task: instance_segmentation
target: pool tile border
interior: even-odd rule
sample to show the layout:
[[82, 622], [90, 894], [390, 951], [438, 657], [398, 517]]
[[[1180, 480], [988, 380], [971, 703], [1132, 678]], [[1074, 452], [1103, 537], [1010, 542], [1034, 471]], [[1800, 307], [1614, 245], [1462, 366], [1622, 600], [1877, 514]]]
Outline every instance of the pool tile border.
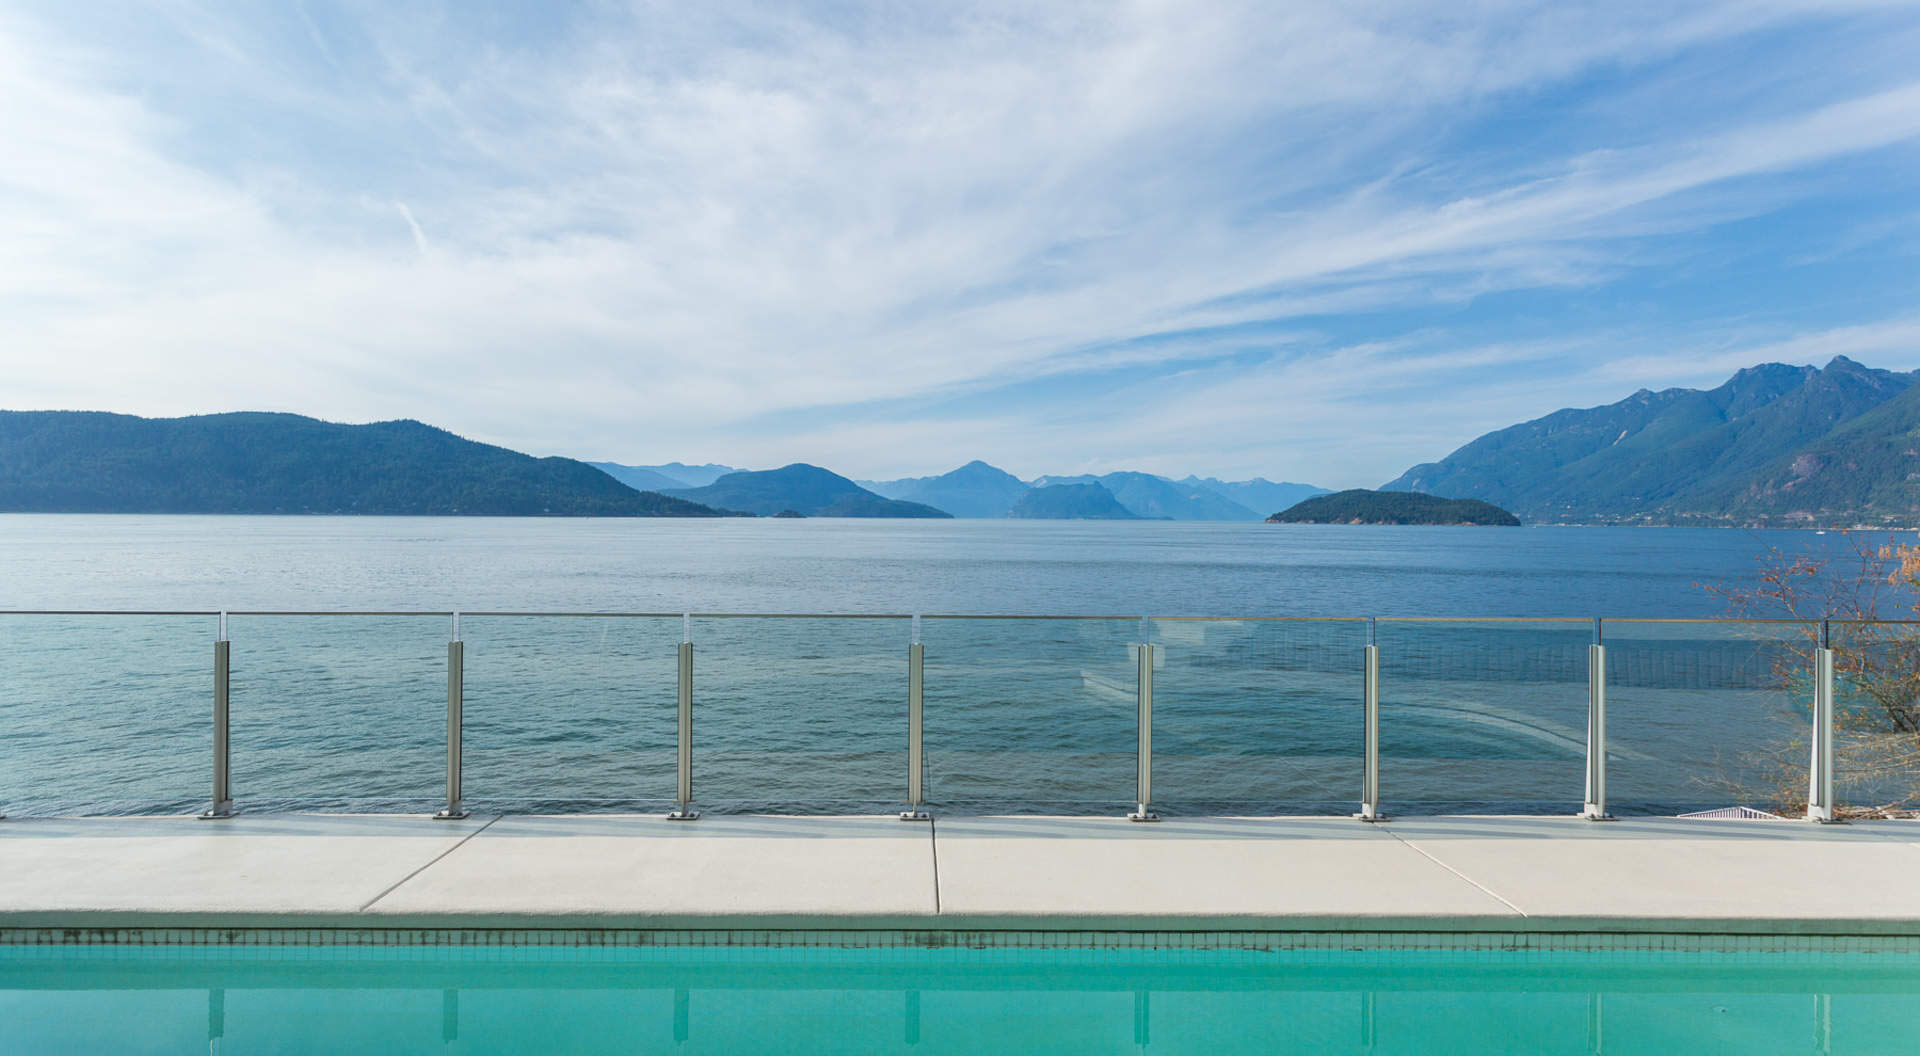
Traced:
[[794, 930], [727, 929], [723, 930], [396, 928], [0, 928], [0, 949], [58, 947], [223, 949], [308, 948], [387, 950], [653, 950], [727, 949], [832, 950], [942, 950], [978, 954], [1010, 950], [1112, 951], [1117, 952], [1206, 951], [1343, 954], [1397, 951], [1471, 954], [1622, 954], [1638, 959], [1715, 953], [1819, 957], [1870, 954], [1920, 956], [1920, 936], [1715, 934], [1708, 933], [1240, 931]]

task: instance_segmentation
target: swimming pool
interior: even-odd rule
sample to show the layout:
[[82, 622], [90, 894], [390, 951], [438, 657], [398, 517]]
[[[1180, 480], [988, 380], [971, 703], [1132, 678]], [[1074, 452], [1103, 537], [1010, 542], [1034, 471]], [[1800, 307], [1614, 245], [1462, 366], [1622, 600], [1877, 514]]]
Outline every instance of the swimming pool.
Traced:
[[1030, 933], [801, 934], [781, 941], [764, 933], [367, 933], [334, 937], [264, 932], [47, 933], [0, 935], [0, 1052], [9, 1053], [616, 1053], [1329, 1053], [1417, 1054], [1476, 1053], [1911, 1053], [1920, 1016], [1920, 940], [1846, 939], [1450, 935], [1038, 935]]

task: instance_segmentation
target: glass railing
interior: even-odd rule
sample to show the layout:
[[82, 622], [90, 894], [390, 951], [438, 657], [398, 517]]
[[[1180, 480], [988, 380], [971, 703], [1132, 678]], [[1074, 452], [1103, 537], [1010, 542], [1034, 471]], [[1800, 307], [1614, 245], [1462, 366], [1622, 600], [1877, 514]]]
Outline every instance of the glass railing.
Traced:
[[255, 810], [304, 809], [379, 813], [420, 810], [432, 804], [439, 790], [444, 736], [450, 618], [446, 615], [378, 614], [326, 616], [288, 613], [244, 613], [230, 616], [230, 722], [232, 785]]
[[0, 613], [0, 814], [55, 814], [178, 813], [205, 806], [211, 737], [208, 705], [217, 613]]
[[1896, 622], [646, 614], [0, 612], [0, 815], [254, 811], [944, 813], [1196, 815], [1528, 813], [1669, 815], [1734, 807], [1817, 817], [1920, 803], [1920, 624]]
[[1136, 763], [1135, 651], [1142, 629], [1139, 618], [939, 618], [924, 619], [926, 799], [933, 809], [953, 813], [1112, 813], [1133, 800]]
[[1353, 811], [1363, 759], [1363, 718], [1360, 674], [1365, 640], [1365, 621], [1325, 619], [1209, 619], [1152, 620], [1153, 671], [1152, 756], [1154, 801], [1161, 810], [1179, 814], [1250, 815], [1347, 813]]
[[905, 797], [906, 695], [909, 622], [907, 618], [698, 616], [692, 618], [694, 798], [707, 809], [812, 813], [873, 813], [899, 808]]
[[682, 615], [462, 614], [464, 797], [473, 809], [520, 813], [603, 811], [664, 811], [673, 800], [676, 745], [677, 648], [684, 634]]
[[1394, 813], [1550, 813], [1580, 802], [1585, 759], [1590, 644], [1594, 641], [1591, 620], [1381, 620], [1376, 625], [1380, 672], [1380, 795]]
[[1674, 814], [1741, 806], [1773, 812], [1803, 811], [1808, 791], [1812, 722], [1813, 654], [1818, 642], [1819, 624], [1789, 621], [1606, 620], [1609, 789], [1616, 812]]
[[1920, 621], [1834, 621], [1829, 632], [1836, 660], [1834, 721], [1835, 729], [1835, 781], [1840, 802], [1857, 807], [1909, 807], [1920, 799]]

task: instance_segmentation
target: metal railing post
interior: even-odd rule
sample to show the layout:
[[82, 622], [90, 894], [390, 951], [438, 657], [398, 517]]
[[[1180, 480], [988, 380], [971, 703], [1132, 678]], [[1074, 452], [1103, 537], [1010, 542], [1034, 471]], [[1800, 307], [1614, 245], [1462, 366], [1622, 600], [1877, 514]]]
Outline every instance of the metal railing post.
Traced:
[[1820, 643], [1814, 654], [1813, 719], [1809, 797], [1807, 811], [1807, 820], [1823, 823], [1836, 823], [1834, 792], [1834, 652], [1831, 647], [1829, 622], [1822, 621]]
[[1582, 817], [1594, 821], [1614, 820], [1607, 810], [1606, 767], [1606, 696], [1605, 647], [1603, 641], [1603, 626], [1600, 618], [1594, 618], [1593, 640], [1589, 647], [1589, 705], [1588, 716], [1585, 796]]
[[434, 815], [437, 820], [455, 820], [467, 818], [470, 813], [464, 809], [462, 800], [463, 740], [464, 644], [460, 635], [459, 612], [452, 613], [447, 655], [447, 678], [446, 808]]
[[1136, 810], [1128, 815], [1128, 820], [1136, 822], [1157, 822], [1160, 816], [1152, 810], [1152, 731], [1154, 646], [1148, 641], [1149, 620], [1143, 618], [1141, 622], [1141, 639], [1137, 653], [1137, 783]]
[[228, 818], [235, 814], [231, 788], [229, 724], [230, 680], [230, 647], [227, 612], [219, 613], [217, 637], [214, 646], [212, 797], [211, 807], [199, 816], [208, 820]]
[[1380, 822], [1386, 819], [1379, 809], [1379, 657], [1376, 620], [1369, 616], [1367, 624], [1368, 639], [1363, 651], [1363, 776], [1360, 812], [1354, 816], [1365, 822]]
[[693, 646], [691, 640], [691, 615], [687, 614], [683, 616], [683, 639], [679, 646], [678, 663], [677, 780], [676, 809], [667, 815], [668, 820], [696, 820], [700, 812], [689, 809], [693, 799], [692, 780], [692, 702]]
[[931, 815], [924, 809], [923, 786], [924, 775], [923, 730], [924, 649], [920, 639], [920, 617], [916, 614], [912, 619], [912, 637], [908, 653], [908, 757], [907, 806], [898, 816], [905, 821], [931, 821]]

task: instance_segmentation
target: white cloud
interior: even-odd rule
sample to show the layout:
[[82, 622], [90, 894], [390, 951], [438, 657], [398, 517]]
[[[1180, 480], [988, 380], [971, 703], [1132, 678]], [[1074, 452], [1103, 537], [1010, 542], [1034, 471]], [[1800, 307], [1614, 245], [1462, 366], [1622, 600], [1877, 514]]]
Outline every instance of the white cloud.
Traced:
[[[1672, 235], [1773, 204], [1696, 200], [1713, 189], [1910, 141], [1920, 132], [1920, 84], [1897, 66], [1866, 84], [1876, 53], [1914, 35], [1910, 19], [1842, 35], [1864, 49], [1844, 76], [1755, 89], [1738, 111], [1660, 114], [1643, 126], [1561, 137], [1511, 156], [1469, 131], [1570, 82], [1736, 44], [1771, 25], [1845, 22], [1832, 6], [1656, 5], [1145, 4], [852, 6], [818, 18], [749, 4], [600, 6], [536, 27], [500, 26], [504, 12], [413, 8], [183, 9], [118, 36], [58, 9], [0, 18], [0, 236], [0, 354], [8, 406], [97, 407], [157, 415], [265, 407], [356, 420], [409, 415], [535, 452], [769, 464], [807, 456], [864, 476], [936, 471], [978, 454], [1030, 473], [1096, 465], [1381, 480], [1469, 422], [1594, 384], [1590, 362], [1555, 367], [1538, 342], [1479, 340], [1385, 324], [1370, 340], [1324, 338], [1324, 324], [1519, 289], [1600, 287], [1622, 270], [1621, 235]], [[942, 400], [1116, 372], [1141, 376], [1091, 400], [940, 412]], [[1471, 377], [1474, 408], [1410, 409]]]

